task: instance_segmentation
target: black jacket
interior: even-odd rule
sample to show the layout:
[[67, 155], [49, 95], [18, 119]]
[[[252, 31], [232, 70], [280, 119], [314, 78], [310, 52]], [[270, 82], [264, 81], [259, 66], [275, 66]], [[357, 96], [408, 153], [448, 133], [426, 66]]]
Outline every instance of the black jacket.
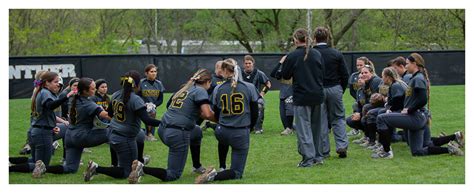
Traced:
[[326, 45], [318, 45], [314, 47], [321, 53], [324, 63], [325, 70], [323, 84], [325, 88], [334, 87], [332, 86], [341, 85], [344, 93], [348, 83], [349, 74], [345, 62], [344, 58], [341, 52], [337, 50]]
[[324, 97], [323, 85], [324, 71], [324, 67], [322, 59], [320, 52], [315, 49], [310, 49], [306, 60], [304, 61], [306, 47], [300, 46], [290, 53], [288, 55], [286, 59], [282, 65], [282, 69], [281, 74], [283, 79], [288, 79], [293, 78], [293, 99], [294, 105], [303, 106], [317, 105], [322, 104]]

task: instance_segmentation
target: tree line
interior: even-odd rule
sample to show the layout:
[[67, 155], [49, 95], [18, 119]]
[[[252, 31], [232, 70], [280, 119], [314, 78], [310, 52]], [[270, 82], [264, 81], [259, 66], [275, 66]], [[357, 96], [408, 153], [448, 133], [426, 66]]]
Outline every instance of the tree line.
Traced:
[[[138, 53], [141, 46], [145, 47], [147, 53], [180, 54], [185, 40], [197, 40], [201, 45], [225, 41], [237, 41], [248, 53], [263, 53], [288, 52], [292, 47], [292, 33], [296, 28], [307, 28], [307, 15], [309, 10], [312, 14], [310, 25], [313, 29], [317, 26], [325, 26], [331, 30], [331, 45], [343, 51], [377, 51], [465, 49], [465, 9], [459, 9], [357, 9], [332, 9], [310, 10], [288, 9], [150, 9], [143, 10], [135, 9], [96, 9], [92, 10], [82, 9], [9, 9], [9, 56], [45, 55], [94, 54], [115, 54]], [[201, 53], [205, 50], [197, 49], [194, 53]]]

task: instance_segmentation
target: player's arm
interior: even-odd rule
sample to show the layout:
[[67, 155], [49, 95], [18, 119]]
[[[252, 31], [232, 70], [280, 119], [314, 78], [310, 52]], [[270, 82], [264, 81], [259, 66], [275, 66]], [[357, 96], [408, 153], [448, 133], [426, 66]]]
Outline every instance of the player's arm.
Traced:
[[210, 105], [210, 101], [206, 99], [206, 100], [199, 101], [196, 103], [200, 106], [201, 118], [209, 120], [215, 122], [217, 121], [214, 113], [211, 109]]
[[250, 105], [251, 121], [250, 128], [253, 128], [255, 125], [258, 118], [258, 102], [256, 101], [252, 101], [251, 100]]
[[161, 121], [150, 117], [146, 111], [146, 107], [144, 106], [141, 108], [140, 108], [134, 112], [136, 116], [137, 116], [146, 124], [144, 125], [159, 126], [161, 122]]

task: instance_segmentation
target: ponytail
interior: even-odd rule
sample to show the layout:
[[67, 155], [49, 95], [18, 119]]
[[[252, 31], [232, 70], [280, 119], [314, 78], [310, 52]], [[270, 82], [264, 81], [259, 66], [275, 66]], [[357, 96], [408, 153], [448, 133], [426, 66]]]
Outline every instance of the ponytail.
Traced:
[[133, 88], [137, 88], [139, 85], [140, 78], [140, 74], [136, 71], [134, 70], [132, 70], [128, 72], [123, 76], [120, 79], [123, 91], [122, 96], [122, 101], [124, 105], [124, 108], [126, 108], [126, 104], [127, 104], [130, 98], [131, 93], [133, 90]]
[[197, 71], [187, 82], [180, 90], [176, 92], [172, 98], [172, 100], [174, 100], [178, 97], [183, 93], [189, 89], [195, 82], [201, 79], [201, 75], [205, 72], [209, 72], [208, 71], [204, 69], [201, 69]]
[[36, 99], [39, 92], [43, 89], [46, 84], [46, 82], [50, 82], [54, 80], [58, 75], [58, 74], [54, 72], [46, 71], [47, 72], [42, 72], [39, 76], [39, 80], [35, 81], [35, 90], [31, 100], [32, 100], [31, 107], [31, 114], [35, 113], [36, 109]]
[[69, 114], [69, 119], [70, 117], [71, 124], [76, 124], [77, 120], [76, 118], [77, 116], [77, 111], [76, 107], [78, 95], [74, 95], [72, 100]]

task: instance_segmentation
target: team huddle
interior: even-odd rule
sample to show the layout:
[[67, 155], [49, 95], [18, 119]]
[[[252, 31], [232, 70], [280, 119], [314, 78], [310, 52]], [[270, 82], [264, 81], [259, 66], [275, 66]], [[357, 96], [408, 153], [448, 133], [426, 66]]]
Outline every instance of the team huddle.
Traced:
[[[55, 72], [44, 71], [36, 73], [31, 106], [30, 128], [27, 134], [27, 149], [22, 153], [30, 152], [32, 157], [10, 157], [10, 172], [32, 173], [33, 178], [43, 177], [45, 173], [61, 174], [76, 173], [82, 163], [81, 156], [89, 148], [105, 144], [110, 146], [111, 165], [102, 166], [90, 159], [84, 172], [84, 181], [88, 182], [100, 173], [117, 179], [127, 179], [129, 183], [136, 184], [145, 175], [153, 176], [165, 182], [179, 179], [183, 172], [190, 149], [194, 173], [200, 174], [194, 182], [199, 184], [222, 180], [239, 179], [243, 177], [249, 149], [250, 133], [263, 134], [263, 127], [265, 103], [264, 96], [271, 87], [269, 78], [254, 66], [256, 60], [251, 56], [246, 54], [242, 70], [235, 59], [229, 58], [216, 62], [214, 74], [205, 69], [199, 69], [166, 103], [166, 112], [156, 120], [156, 108], [163, 104], [164, 85], [157, 78], [158, 68], [151, 63], [144, 68], [145, 78], [141, 78], [139, 72], [132, 70], [120, 77], [121, 89], [108, 96], [106, 79], [93, 80], [87, 77], [71, 79], [64, 90], [61, 77]], [[338, 158], [347, 158], [349, 143], [348, 136], [363, 133], [363, 137], [352, 142], [373, 151], [372, 158], [390, 159], [394, 157], [391, 143], [405, 141], [409, 146], [413, 156], [441, 154], [463, 155], [464, 137], [462, 131], [438, 137], [431, 137], [430, 129], [431, 117], [429, 108], [430, 82], [424, 60], [420, 54], [412, 53], [407, 58], [398, 57], [390, 61], [380, 77], [376, 75], [374, 64], [366, 57], [358, 57], [356, 65], [358, 71], [349, 76], [342, 53], [328, 45], [329, 31], [323, 27], [317, 27], [312, 35], [313, 43], [306, 30], [300, 28], [294, 32], [293, 39], [296, 49], [281, 58], [269, 76], [281, 81], [279, 100], [280, 117], [283, 127], [282, 135], [297, 134], [298, 153], [303, 157], [297, 167], [307, 167], [323, 164], [325, 158], [330, 156], [330, 142], [329, 134], [333, 132]], [[205, 120], [205, 127], [213, 128], [218, 145], [219, 168], [205, 167], [200, 163], [201, 141], [203, 137], [201, 125]], [[144, 154], [145, 141], [155, 141], [155, 127], [161, 141], [169, 148], [167, 168], [147, 167], [150, 157]], [[63, 165], [49, 164], [58, 140], [63, 140]], [[354, 99], [352, 115], [346, 118], [342, 96], [347, 88]], [[225, 162], [231, 146], [231, 166], [227, 167]], [[346, 134], [346, 125], [354, 129]], [[140, 128], [143, 121], [145, 129]]]

